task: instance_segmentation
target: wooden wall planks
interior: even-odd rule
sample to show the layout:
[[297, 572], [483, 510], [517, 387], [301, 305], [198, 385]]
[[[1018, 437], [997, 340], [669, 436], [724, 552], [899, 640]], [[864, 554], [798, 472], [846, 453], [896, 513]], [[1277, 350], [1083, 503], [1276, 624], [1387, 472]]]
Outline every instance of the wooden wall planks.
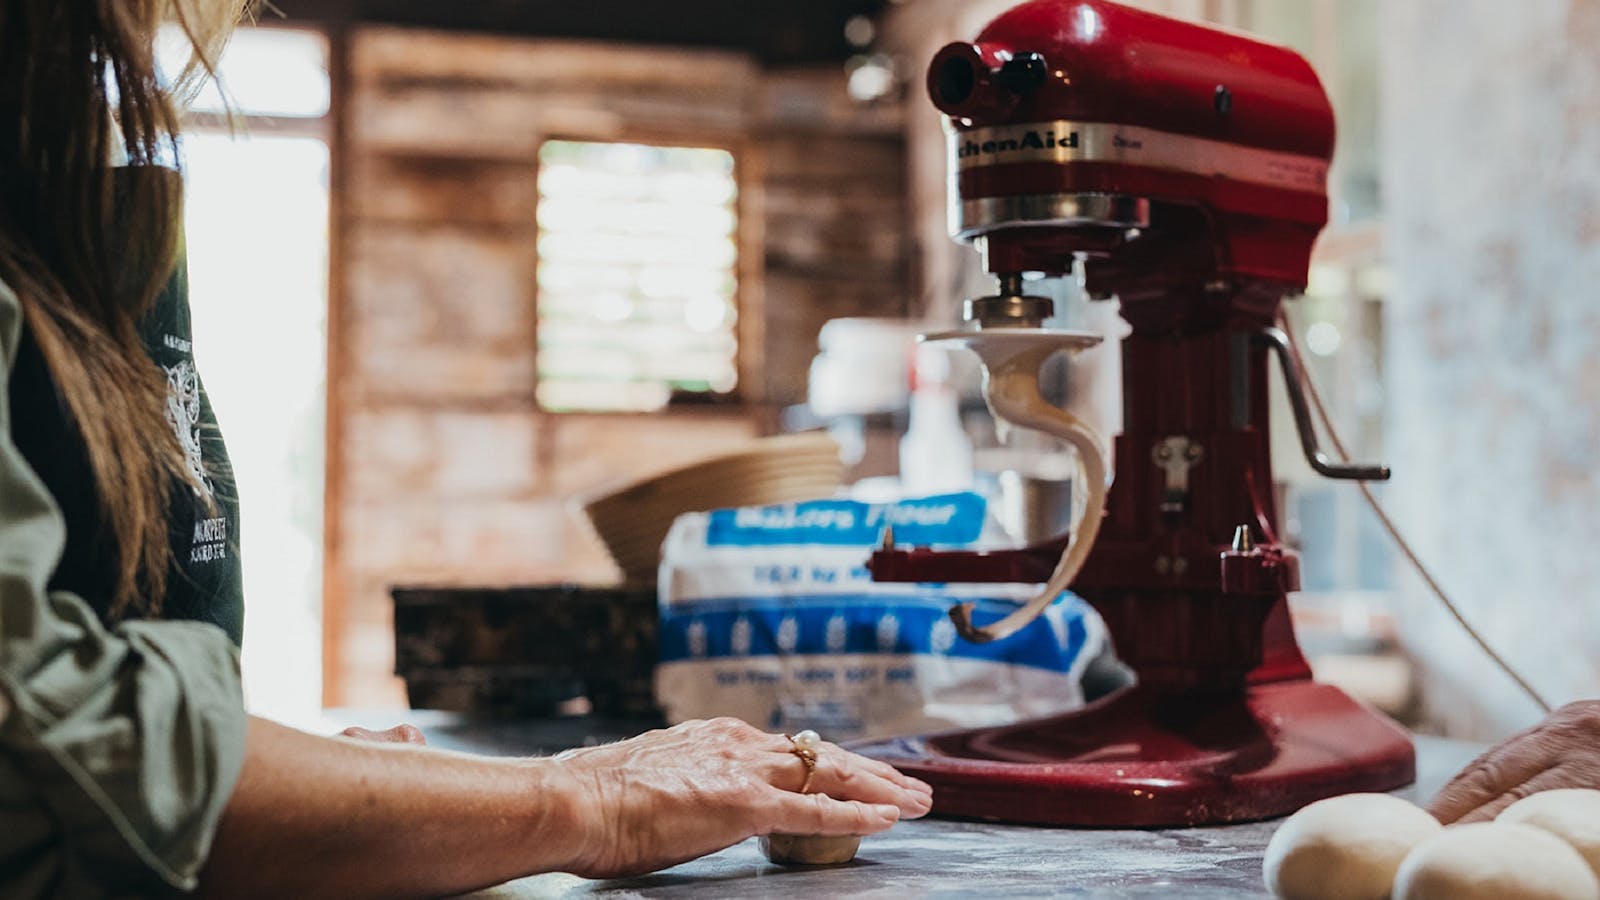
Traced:
[[[398, 705], [388, 589], [396, 583], [477, 584], [610, 581], [617, 573], [574, 505], [575, 497], [735, 445], [772, 425], [781, 407], [804, 401], [805, 376], [821, 323], [834, 316], [903, 314], [912, 284], [901, 111], [894, 105], [864, 109], [848, 101], [838, 68], [766, 71], [739, 54], [374, 28], [351, 32], [339, 79], [341, 123], [334, 183], [338, 249], [331, 313], [324, 700], [333, 707]], [[535, 157], [540, 142], [550, 137], [721, 144], [738, 153], [741, 182], [741, 407], [729, 410], [609, 416], [547, 414], [535, 404]]]

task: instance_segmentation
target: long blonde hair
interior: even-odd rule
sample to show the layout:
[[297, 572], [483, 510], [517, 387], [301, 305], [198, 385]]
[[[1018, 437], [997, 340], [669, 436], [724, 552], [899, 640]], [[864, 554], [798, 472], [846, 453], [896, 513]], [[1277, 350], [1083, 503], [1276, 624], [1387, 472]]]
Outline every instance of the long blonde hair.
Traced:
[[[175, 171], [162, 174], [154, 167], [176, 158], [181, 103], [208, 74], [251, 0], [0, 0], [0, 281], [19, 296], [27, 330], [36, 342], [87, 450], [106, 532], [117, 552], [117, 580], [110, 608], [118, 617], [130, 609], [158, 614], [173, 560], [168, 525], [173, 490], [193, 481], [177, 436], [164, 417], [165, 378], [144, 350], [137, 326], [171, 276], [181, 244], [181, 182]], [[157, 68], [154, 48], [158, 29], [169, 22], [181, 28], [194, 50], [189, 66], [165, 80]], [[118, 142], [145, 177], [114, 181], [110, 160]]]

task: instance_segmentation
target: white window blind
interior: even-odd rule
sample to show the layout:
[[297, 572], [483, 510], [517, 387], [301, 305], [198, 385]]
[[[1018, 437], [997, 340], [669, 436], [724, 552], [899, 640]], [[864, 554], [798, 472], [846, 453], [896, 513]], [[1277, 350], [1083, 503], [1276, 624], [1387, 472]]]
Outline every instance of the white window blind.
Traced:
[[538, 400], [544, 408], [559, 411], [643, 412], [661, 410], [676, 397], [729, 395], [737, 388], [737, 187], [734, 156], [725, 149], [553, 140], [541, 145], [538, 172]]

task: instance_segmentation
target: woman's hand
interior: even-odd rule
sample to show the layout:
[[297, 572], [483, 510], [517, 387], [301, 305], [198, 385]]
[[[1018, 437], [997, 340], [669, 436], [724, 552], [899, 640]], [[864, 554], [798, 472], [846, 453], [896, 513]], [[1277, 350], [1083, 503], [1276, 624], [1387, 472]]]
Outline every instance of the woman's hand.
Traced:
[[576, 778], [579, 785], [576, 814], [582, 826], [582, 851], [569, 871], [589, 878], [614, 877], [649, 872], [711, 853], [755, 835], [782, 833], [832, 835], [866, 835], [886, 830], [899, 819], [923, 816], [931, 809], [932, 788], [881, 763], [828, 744], [820, 745], [809, 794], [800, 794], [807, 770], [787, 737], [762, 732], [739, 719], [688, 722], [615, 744], [564, 752], [551, 761]]
[[1430, 806], [1430, 811], [1445, 824], [1489, 821], [1517, 800], [1545, 790], [1572, 788], [1600, 789], [1600, 700], [1570, 703], [1551, 714], [1544, 722], [1514, 736], [1478, 758], [1444, 788]]

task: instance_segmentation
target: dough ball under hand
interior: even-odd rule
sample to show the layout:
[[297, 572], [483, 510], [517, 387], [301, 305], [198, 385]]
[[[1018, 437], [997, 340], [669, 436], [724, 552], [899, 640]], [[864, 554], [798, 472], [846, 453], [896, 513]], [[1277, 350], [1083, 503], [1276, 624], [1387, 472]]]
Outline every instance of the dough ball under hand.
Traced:
[[772, 834], [760, 837], [759, 842], [761, 852], [771, 862], [782, 865], [839, 865], [853, 861], [862, 839], [858, 836], [831, 836]]
[[1564, 789], [1537, 793], [1515, 803], [1500, 814], [1496, 821], [1530, 825], [1551, 833], [1576, 849], [1584, 858], [1598, 879], [1600, 879], [1600, 790]]
[[1493, 822], [1453, 826], [1421, 844], [1403, 862], [1394, 885], [1394, 900], [1600, 900], [1600, 884], [1576, 850], [1547, 832], [1525, 824]]
[[1387, 900], [1402, 860], [1418, 844], [1440, 831], [1441, 824], [1424, 810], [1401, 799], [1383, 794], [1349, 794], [1312, 803], [1286, 820], [1273, 835], [1265, 852], [1264, 869], [1266, 884], [1275, 896], [1289, 900]]

